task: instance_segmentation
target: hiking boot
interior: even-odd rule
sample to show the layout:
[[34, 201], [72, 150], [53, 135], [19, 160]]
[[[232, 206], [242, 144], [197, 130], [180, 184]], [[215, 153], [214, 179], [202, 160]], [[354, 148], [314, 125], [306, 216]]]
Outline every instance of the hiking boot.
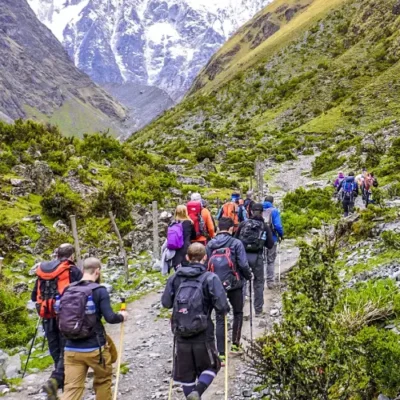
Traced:
[[262, 318], [266, 316], [266, 313], [263, 311], [259, 312], [256, 312], [255, 315], [256, 318]]
[[196, 391], [192, 391], [194, 392], [191, 392], [187, 398], [187, 400], [199, 400], [201, 399], [200, 394]]
[[271, 282], [268, 282], [267, 284], [267, 288], [270, 290], [272, 290], [276, 288], [276, 287], [275, 283]]
[[219, 355], [219, 359], [221, 363], [221, 367], [224, 367], [226, 364], [226, 356], [224, 355]]
[[46, 393], [47, 397], [47, 400], [56, 400], [58, 399], [57, 394], [58, 388], [58, 384], [56, 380], [57, 379], [52, 378], [48, 380], [42, 387], [43, 392]]
[[241, 355], [245, 352], [244, 351], [241, 345], [237, 345], [233, 344], [232, 343], [231, 348], [230, 352], [233, 354], [231, 355]]

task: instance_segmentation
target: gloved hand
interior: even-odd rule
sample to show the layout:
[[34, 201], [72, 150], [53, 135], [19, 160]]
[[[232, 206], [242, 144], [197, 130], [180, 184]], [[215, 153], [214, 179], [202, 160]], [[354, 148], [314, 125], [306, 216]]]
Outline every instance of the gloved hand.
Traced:
[[284, 237], [283, 236], [279, 236], [278, 239], [279, 245], [284, 239]]

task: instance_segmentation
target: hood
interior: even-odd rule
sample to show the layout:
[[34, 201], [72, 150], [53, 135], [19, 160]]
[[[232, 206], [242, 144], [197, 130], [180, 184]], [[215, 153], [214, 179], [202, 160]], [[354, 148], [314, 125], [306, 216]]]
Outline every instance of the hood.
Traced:
[[339, 173], [338, 177], [339, 179], [343, 179], [344, 178], [344, 174], [343, 173]]
[[230, 234], [226, 233], [219, 233], [221, 234], [217, 234], [217, 236], [208, 243], [208, 246], [213, 250], [224, 247], [227, 243], [232, 237]]
[[176, 273], [177, 276], [186, 277], [196, 277], [202, 274], [206, 271], [206, 266], [203, 264], [198, 263], [194, 263], [186, 266], [181, 266]]
[[58, 260], [53, 260], [48, 262], [44, 262], [40, 264], [40, 267], [43, 272], [48, 273], [53, 272], [62, 262], [62, 260], [56, 259]]
[[274, 205], [270, 202], [266, 201], [263, 203], [263, 206], [264, 210], [270, 208], [274, 207], [272, 206]]
[[353, 182], [355, 181], [355, 177], [354, 176], [350, 176], [345, 178], [345, 182]]

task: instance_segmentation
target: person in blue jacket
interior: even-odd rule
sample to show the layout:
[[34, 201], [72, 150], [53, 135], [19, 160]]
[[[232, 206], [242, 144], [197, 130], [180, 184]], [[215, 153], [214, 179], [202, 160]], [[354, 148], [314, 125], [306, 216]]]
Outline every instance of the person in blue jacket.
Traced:
[[265, 273], [267, 284], [268, 289], [275, 289], [275, 262], [277, 254], [277, 244], [283, 239], [284, 233], [283, 227], [282, 225], [280, 211], [276, 208], [273, 205], [274, 200], [273, 196], [267, 196], [263, 204], [263, 217], [265, 222], [270, 225], [273, 233], [273, 237], [275, 244], [271, 249], [266, 249], [266, 273]]

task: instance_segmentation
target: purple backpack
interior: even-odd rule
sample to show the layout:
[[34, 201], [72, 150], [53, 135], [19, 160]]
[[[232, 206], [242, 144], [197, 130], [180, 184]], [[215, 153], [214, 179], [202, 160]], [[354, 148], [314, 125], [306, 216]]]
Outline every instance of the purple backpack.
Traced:
[[184, 244], [183, 226], [181, 222], [174, 222], [169, 225], [167, 233], [167, 248], [170, 250], [177, 250], [182, 248]]

